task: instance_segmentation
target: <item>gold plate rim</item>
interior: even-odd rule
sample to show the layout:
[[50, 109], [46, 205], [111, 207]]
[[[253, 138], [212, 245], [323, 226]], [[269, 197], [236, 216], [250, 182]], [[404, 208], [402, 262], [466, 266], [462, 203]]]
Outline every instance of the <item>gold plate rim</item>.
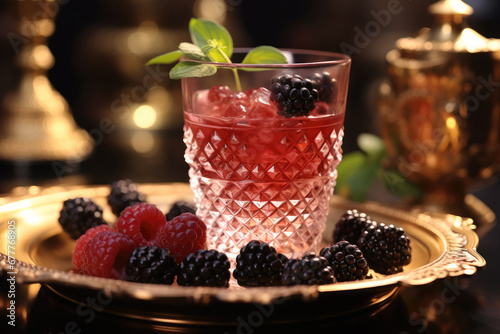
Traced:
[[[17, 281], [27, 283], [59, 284], [70, 287], [102, 290], [107, 296], [119, 296], [143, 300], [184, 298], [199, 303], [209, 303], [213, 301], [236, 303], [258, 303], [267, 304], [279, 298], [299, 298], [305, 301], [316, 300], [319, 295], [345, 293], [353, 290], [368, 291], [380, 288], [390, 288], [399, 285], [423, 285], [448, 276], [472, 275], [487, 263], [476, 250], [479, 241], [471, 219], [450, 215], [442, 215], [435, 217], [426, 213], [406, 211], [392, 208], [375, 202], [359, 203], [351, 203], [337, 196], [332, 196], [331, 207], [356, 208], [374, 215], [389, 217], [411, 224], [433, 235], [443, 243], [443, 251], [436, 259], [417, 268], [400, 273], [363, 281], [345, 282], [319, 286], [259, 287], [249, 289], [239, 288], [221, 288], [163, 286], [114, 280], [87, 276], [39, 266], [32, 262], [16, 261]], [[84, 193], [102, 197], [109, 193], [109, 186], [70, 186], [66, 187], [36, 188], [28, 195], [12, 198], [0, 198], [0, 217], [6, 218], [9, 213], [25, 208], [63, 200]], [[184, 183], [170, 183], [166, 184], [140, 184], [141, 188], [145, 193], [174, 191], [178, 196], [188, 196], [192, 195], [189, 185]], [[9, 273], [10, 266], [8, 255], [0, 251], [0, 268]], [[0, 226], [5, 225], [7, 222], [1, 221]]]

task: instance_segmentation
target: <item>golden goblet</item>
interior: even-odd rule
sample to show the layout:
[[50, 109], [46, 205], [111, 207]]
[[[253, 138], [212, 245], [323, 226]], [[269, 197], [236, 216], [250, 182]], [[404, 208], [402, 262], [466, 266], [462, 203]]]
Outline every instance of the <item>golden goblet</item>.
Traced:
[[381, 120], [381, 133], [387, 150], [389, 167], [397, 168], [402, 175], [419, 185], [423, 191], [423, 204], [430, 209], [462, 215], [471, 216], [470, 206], [465, 203], [467, 191], [473, 183], [490, 177], [498, 170], [500, 159], [500, 41], [483, 37], [466, 25], [465, 18], [473, 12], [472, 8], [459, 0], [441, 0], [428, 8], [435, 17], [435, 27], [423, 29], [416, 38], [404, 38], [397, 41], [397, 48], [387, 54], [389, 81], [380, 87], [379, 113]]

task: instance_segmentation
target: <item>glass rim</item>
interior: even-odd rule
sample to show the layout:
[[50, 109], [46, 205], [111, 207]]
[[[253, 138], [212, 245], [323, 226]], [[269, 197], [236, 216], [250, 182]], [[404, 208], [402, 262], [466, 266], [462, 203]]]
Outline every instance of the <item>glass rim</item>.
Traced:
[[[317, 56], [330, 57], [332, 60], [327, 60], [295, 63], [277, 64], [253, 64], [231, 63], [223, 63], [211, 61], [207, 61], [188, 59], [186, 61], [209, 65], [214, 65], [220, 68], [244, 68], [263, 69], [298, 68], [318, 67], [323, 66], [329, 66], [347, 64], [351, 64], [351, 57], [345, 54], [327, 51], [323, 51], [304, 49], [278, 49], [285, 53], [306, 55], [307, 56]], [[233, 48], [233, 55], [236, 53], [247, 53], [253, 48]]]

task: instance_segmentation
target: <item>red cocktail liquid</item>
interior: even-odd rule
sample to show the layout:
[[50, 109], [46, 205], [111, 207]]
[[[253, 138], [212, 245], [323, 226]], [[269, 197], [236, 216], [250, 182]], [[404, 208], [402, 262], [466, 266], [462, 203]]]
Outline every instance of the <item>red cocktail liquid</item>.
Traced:
[[336, 168], [341, 161], [344, 113], [333, 115], [325, 113], [327, 106], [319, 104], [308, 116], [288, 118], [278, 115], [276, 108], [269, 101], [269, 92], [262, 88], [244, 93], [233, 94], [225, 87], [215, 87], [208, 91], [198, 92], [193, 104], [193, 110], [185, 111], [184, 141], [187, 147], [185, 157], [190, 167], [189, 176], [198, 209], [197, 213], [208, 225], [207, 241], [211, 247], [227, 253], [231, 257], [235, 257], [241, 247], [255, 239], [271, 244], [287, 256], [299, 255], [309, 251], [317, 251], [325, 225], [329, 204], [336, 178]]

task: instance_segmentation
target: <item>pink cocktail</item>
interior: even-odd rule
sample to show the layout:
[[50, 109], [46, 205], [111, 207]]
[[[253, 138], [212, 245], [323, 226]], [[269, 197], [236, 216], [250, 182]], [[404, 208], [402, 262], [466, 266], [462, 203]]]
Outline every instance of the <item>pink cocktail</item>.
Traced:
[[[311, 53], [300, 56], [311, 60], [297, 64], [272, 65], [272, 68], [261, 65], [252, 65], [266, 71], [242, 72], [242, 81], [248, 89], [238, 93], [226, 86], [231, 82], [230, 76], [215, 82], [213, 78], [183, 78], [184, 114], [184, 140], [187, 147], [185, 157], [190, 167], [189, 175], [197, 206], [197, 214], [208, 224], [208, 245], [234, 257], [245, 244], [255, 239], [271, 244], [280, 252], [290, 256], [316, 251], [321, 240], [336, 179], [336, 168], [341, 161], [342, 153], [343, 126], [350, 60], [342, 55], [319, 53]], [[306, 114], [291, 118], [280, 110], [280, 102], [273, 92], [271, 78], [287, 74], [314, 78], [318, 73], [327, 76], [330, 96], [325, 102], [318, 99]], [[234, 68], [243, 65], [227, 64]]]

